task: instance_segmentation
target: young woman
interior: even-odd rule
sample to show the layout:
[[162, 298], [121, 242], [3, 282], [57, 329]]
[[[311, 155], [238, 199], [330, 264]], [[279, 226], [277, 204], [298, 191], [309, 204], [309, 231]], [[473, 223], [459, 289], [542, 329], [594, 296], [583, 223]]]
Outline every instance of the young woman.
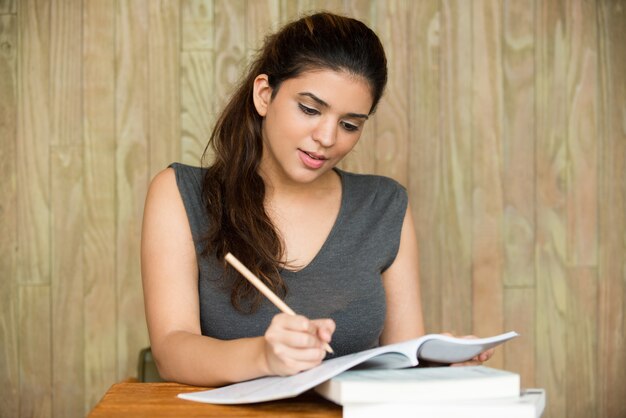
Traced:
[[[153, 354], [163, 379], [211, 387], [267, 375], [288, 375], [317, 366], [325, 357], [324, 342], [331, 345], [337, 356], [421, 336], [424, 332], [419, 289], [417, 245], [406, 190], [395, 181], [381, 176], [350, 174], [335, 167], [353, 149], [382, 95], [387, 79], [386, 57], [378, 36], [360, 21], [322, 12], [294, 21], [266, 39], [264, 46], [220, 116], [209, 142], [215, 159], [206, 169], [174, 164], [154, 177], [146, 200], [142, 239], [142, 273], [148, 326]], [[230, 251], [301, 315], [289, 316], [280, 312], [223, 260]], [[491, 351], [474, 360], [486, 361]]]

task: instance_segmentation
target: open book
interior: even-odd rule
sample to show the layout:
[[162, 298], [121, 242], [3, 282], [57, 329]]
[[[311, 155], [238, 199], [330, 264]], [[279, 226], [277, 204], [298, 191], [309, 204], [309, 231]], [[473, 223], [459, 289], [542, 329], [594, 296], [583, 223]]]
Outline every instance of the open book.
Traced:
[[428, 334], [416, 339], [371, 349], [327, 360], [315, 368], [288, 377], [271, 376], [234, 384], [216, 389], [198, 392], [179, 394], [179, 398], [207, 403], [222, 404], [238, 404], [262, 402], [293, 397], [313, 388], [346, 370], [354, 368], [374, 368], [397, 369], [413, 367], [418, 365], [421, 359], [440, 363], [456, 363], [469, 360], [483, 352], [517, 336], [514, 331], [488, 338], [474, 339], [465, 339], [436, 334]]

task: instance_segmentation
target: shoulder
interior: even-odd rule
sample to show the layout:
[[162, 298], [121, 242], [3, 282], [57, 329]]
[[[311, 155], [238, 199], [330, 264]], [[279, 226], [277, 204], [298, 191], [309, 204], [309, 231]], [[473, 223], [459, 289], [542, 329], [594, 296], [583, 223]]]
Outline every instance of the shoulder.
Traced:
[[359, 174], [338, 170], [347, 191], [353, 198], [370, 199], [385, 201], [392, 200], [407, 200], [407, 193], [406, 188], [393, 178], [380, 175], [370, 174]]
[[168, 171], [168, 168], [175, 176], [176, 182], [181, 189], [186, 185], [196, 188], [202, 184], [203, 179], [206, 172], [206, 169], [200, 167], [192, 166], [180, 163], [173, 163], [164, 171]]
[[189, 194], [194, 195], [199, 195], [205, 170], [201, 168], [178, 163], [174, 163], [169, 166], [155, 175], [151, 181], [148, 189], [146, 205], [156, 201], [159, 204], [165, 204], [180, 201], [182, 197]]

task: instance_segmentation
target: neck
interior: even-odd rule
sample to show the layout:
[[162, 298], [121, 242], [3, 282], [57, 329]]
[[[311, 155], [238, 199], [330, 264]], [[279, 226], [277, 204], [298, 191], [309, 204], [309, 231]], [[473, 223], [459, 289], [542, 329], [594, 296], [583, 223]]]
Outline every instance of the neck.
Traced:
[[276, 199], [296, 199], [304, 201], [310, 198], [316, 198], [321, 194], [325, 195], [337, 185], [339, 177], [334, 169], [328, 171], [316, 180], [309, 183], [302, 183], [285, 181], [284, 177], [272, 175], [261, 170], [259, 173], [265, 182], [266, 190], [266, 202]]

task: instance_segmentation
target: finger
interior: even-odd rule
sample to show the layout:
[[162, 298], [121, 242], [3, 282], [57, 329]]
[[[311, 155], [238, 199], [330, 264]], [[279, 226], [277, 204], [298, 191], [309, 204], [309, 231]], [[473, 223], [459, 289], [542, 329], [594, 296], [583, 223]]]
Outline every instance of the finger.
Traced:
[[481, 362], [473, 359], [468, 361], [459, 363], [454, 363], [449, 366], [453, 367], [470, 366], [482, 365], [481, 364]]
[[307, 332], [311, 334], [315, 334], [317, 329], [315, 325], [307, 317], [300, 315], [293, 315], [281, 313], [276, 315], [275, 315], [272, 321], [274, 323], [281, 328], [292, 331], [303, 332]]
[[316, 335], [323, 341], [327, 343], [331, 341], [333, 333], [334, 333], [336, 326], [335, 322], [331, 319], [318, 319], [312, 321], [316, 328]]

